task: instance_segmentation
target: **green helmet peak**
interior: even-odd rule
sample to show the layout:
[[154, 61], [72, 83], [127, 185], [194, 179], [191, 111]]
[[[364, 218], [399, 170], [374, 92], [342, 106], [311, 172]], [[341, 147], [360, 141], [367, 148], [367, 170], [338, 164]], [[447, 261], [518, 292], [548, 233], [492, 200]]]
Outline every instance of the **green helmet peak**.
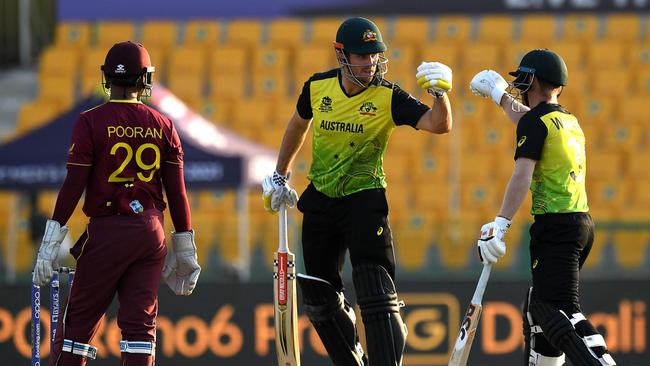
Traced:
[[344, 51], [359, 54], [368, 54], [385, 52], [387, 48], [383, 41], [381, 33], [376, 24], [367, 18], [359, 17], [353, 17], [345, 20], [339, 27], [336, 36], [335, 46]]

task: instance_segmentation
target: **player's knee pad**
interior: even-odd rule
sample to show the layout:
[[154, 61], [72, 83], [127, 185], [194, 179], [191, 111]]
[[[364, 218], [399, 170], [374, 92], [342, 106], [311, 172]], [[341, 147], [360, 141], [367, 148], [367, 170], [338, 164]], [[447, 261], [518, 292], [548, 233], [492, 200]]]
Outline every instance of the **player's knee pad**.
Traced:
[[532, 292], [532, 287], [530, 287], [527, 293], [524, 303], [523, 316], [523, 327], [525, 347], [524, 349], [525, 355], [525, 366], [537, 366], [541, 365], [546, 366], [563, 365], [565, 358], [563, 353], [560, 349], [553, 347], [543, 335], [542, 330], [530, 311], [530, 307]]
[[407, 333], [406, 327], [400, 315], [400, 306], [404, 306], [398, 300], [394, 282], [386, 270], [381, 266], [373, 264], [362, 264], [356, 266], [353, 271], [353, 278], [358, 301], [365, 328], [369, 359], [373, 366], [390, 365], [401, 365]]
[[121, 340], [119, 344], [121, 353], [144, 354], [155, 355], [155, 349], [156, 347], [155, 342], [147, 341], [133, 341]]
[[339, 292], [328, 282], [320, 278], [298, 274], [297, 278], [300, 285], [303, 298], [303, 307], [325, 347], [333, 363], [338, 366], [360, 366], [367, 365], [367, 360], [359, 341], [355, 324], [356, 318], [354, 311], [345, 299], [343, 293]]
[[63, 342], [62, 352], [69, 352], [73, 354], [92, 359], [95, 359], [97, 354], [97, 348], [89, 344], [82, 343], [78, 342], [68, 339], [64, 339]]
[[578, 335], [589, 349], [595, 358], [599, 360], [602, 365], [609, 366], [616, 365], [615, 361], [609, 353], [604, 339], [602, 335], [600, 335], [593, 325], [588, 321], [582, 313], [573, 313], [570, 318], [571, 323], [573, 324]]
[[[535, 319], [540, 325], [543, 331], [545, 337], [551, 345], [562, 350], [574, 364], [590, 366], [615, 365], [610, 355], [607, 360], [597, 357], [594, 352], [587, 344], [584, 339], [579, 336], [575, 329], [574, 325], [581, 321], [579, 317], [575, 318], [573, 316], [569, 317], [566, 313], [547, 303], [533, 301], [530, 305], [530, 311]], [[609, 361], [610, 359], [613, 363], [603, 363]], [[584, 320], [584, 316], [580, 317]]]

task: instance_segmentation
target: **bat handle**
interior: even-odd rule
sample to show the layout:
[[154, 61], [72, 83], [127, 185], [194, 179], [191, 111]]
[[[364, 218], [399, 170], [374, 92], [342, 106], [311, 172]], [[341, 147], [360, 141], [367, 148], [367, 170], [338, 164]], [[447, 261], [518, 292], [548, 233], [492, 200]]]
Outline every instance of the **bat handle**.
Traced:
[[484, 264], [480, 277], [471, 302], [473, 304], [480, 304], [489, 279], [492, 266], [491, 264]]
[[279, 227], [279, 247], [278, 252], [288, 252], [287, 227], [287, 209], [285, 203], [281, 203], [278, 217], [279, 223], [278, 221]]

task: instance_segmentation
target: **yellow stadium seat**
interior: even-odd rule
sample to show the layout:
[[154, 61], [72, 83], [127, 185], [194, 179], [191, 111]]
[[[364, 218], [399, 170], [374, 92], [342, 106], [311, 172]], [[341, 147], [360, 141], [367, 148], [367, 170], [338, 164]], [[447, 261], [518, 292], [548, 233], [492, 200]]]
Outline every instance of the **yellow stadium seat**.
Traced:
[[606, 16], [604, 38], [613, 41], [624, 42], [637, 40], [643, 33], [642, 27], [643, 23], [639, 14], [625, 13], [617, 14], [615, 13], [611, 13]]
[[335, 41], [338, 28], [344, 19], [337, 17], [319, 17], [313, 19], [310, 23], [308, 28], [309, 30], [309, 43], [313, 45], [324, 46], [328, 46], [332, 47], [334, 41]]
[[587, 185], [590, 185], [591, 179], [608, 178], [612, 178], [621, 176], [623, 172], [623, 161], [621, 153], [616, 152], [612, 152], [604, 150], [598, 151], [589, 151], [587, 155]]
[[[385, 75], [385, 79], [392, 83], [397, 85], [408, 93], [415, 95], [419, 93], [421, 89], [417, 83], [417, 81], [414, 76], [414, 72], [415, 68], [407, 69], [391, 69], [389, 66], [389, 72]], [[422, 98], [426, 104], [426, 97]]]
[[466, 181], [474, 181], [478, 179], [489, 179], [493, 173], [495, 168], [493, 158], [487, 154], [463, 150], [463, 151], [458, 168], [460, 172], [460, 176], [461, 182]]
[[394, 20], [392, 33], [389, 38], [391, 46], [388, 48], [390, 49], [393, 43], [398, 44], [407, 44], [417, 46], [424, 44], [431, 41], [432, 29], [432, 19], [427, 17], [417, 16], [399, 16]]
[[619, 41], [612, 41], [604, 42], [595, 42], [589, 46], [586, 58], [589, 67], [595, 68], [597, 70], [622, 68], [626, 63], [628, 58], [627, 51], [627, 46]]
[[77, 87], [76, 78], [72, 78], [64, 75], [40, 75], [39, 80], [39, 86], [38, 99], [55, 101], [61, 108], [65, 109], [74, 104], [76, 97]]
[[43, 101], [38, 100], [22, 105], [19, 111], [16, 128], [17, 132], [21, 133], [42, 125], [58, 115], [61, 111], [60, 105], [54, 101]]
[[489, 154], [493, 154], [510, 158], [514, 154], [516, 135], [515, 131], [516, 127], [511, 123], [503, 121], [498, 121], [496, 122], [489, 122], [481, 124], [479, 128], [474, 131], [474, 138], [476, 146], [476, 150]]
[[298, 87], [302, 88], [303, 83], [312, 75], [317, 72], [324, 72], [337, 66], [334, 48], [330, 45], [305, 45], [295, 49], [294, 59], [293, 76]]
[[93, 93], [98, 93], [100, 94], [105, 93], [102, 83], [102, 78], [99, 72], [97, 72], [94, 74], [82, 75], [80, 82], [81, 84], [80, 89], [82, 98], [83, 97]]
[[492, 120], [498, 110], [494, 104], [490, 104], [490, 100], [477, 97], [472, 95], [464, 98], [457, 98], [454, 102], [454, 118], [462, 123], [463, 134], [465, 131], [465, 126], [479, 126]]
[[207, 70], [207, 49], [194, 46], [192, 47], [175, 48], [170, 54], [168, 64], [169, 69], [173, 71], [174, 74], [198, 74], [205, 77]]
[[42, 76], [66, 76], [72, 79], [76, 78], [78, 67], [79, 69], [79, 58], [77, 53], [65, 48], [52, 47], [45, 50], [40, 57], [39, 62], [39, 71]]
[[81, 74], [83, 78], [89, 75], [95, 75], [99, 80], [101, 77], [101, 71], [100, 67], [104, 64], [106, 54], [108, 50], [100, 47], [86, 49], [82, 54], [81, 66]]
[[217, 124], [226, 124], [231, 118], [231, 104], [215, 98], [208, 98], [203, 100], [200, 109], [197, 111], [207, 119]]
[[405, 219], [401, 225], [396, 222], [394, 226], [392, 226], [394, 237], [396, 254], [399, 265], [408, 270], [412, 270], [421, 269], [424, 264], [427, 257], [426, 252], [432, 243], [432, 234], [435, 227], [435, 218], [431, 215], [419, 212], [409, 212], [405, 217]]
[[[636, 158], [634, 162], [629, 162], [635, 166], [643, 164], [640, 169], [636, 169], [631, 172], [631, 176], [635, 178], [631, 182], [631, 192], [632, 202], [634, 205], [646, 208], [650, 207], [650, 174], [647, 168], [647, 159], [644, 163], [640, 161], [643, 157], [647, 158], [650, 157], [650, 152], [646, 152], [637, 158]], [[650, 211], [645, 214], [650, 216]]]
[[211, 74], [218, 73], [231, 73], [244, 72], [244, 70], [248, 70], [249, 60], [249, 51], [245, 48], [238, 45], [234, 45], [232, 46], [222, 46], [218, 47], [214, 50], [210, 59], [210, 64], [209, 68]]
[[205, 75], [198, 73], [170, 73], [167, 84], [172, 93], [185, 102], [195, 102], [202, 99], [204, 92]]
[[636, 72], [632, 73], [631, 77], [631, 81], [633, 84], [632, 88], [636, 96], [641, 96], [647, 98], [648, 95], [650, 95], [650, 67], [649, 69]]
[[146, 48], [154, 47], [166, 50], [178, 44], [178, 35], [176, 22], [172, 21], [147, 21], [142, 24], [142, 33], [141, 42]]
[[[502, 195], [500, 193], [503, 188], [502, 185], [497, 186], [483, 177], [478, 177], [478, 179], [484, 179], [483, 181], [471, 180], [462, 180], [460, 187], [460, 202], [461, 212], [465, 212], [467, 210], [472, 210], [476, 212], [481, 212], [488, 214], [495, 212], [498, 208], [497, 206], [501, 203]], [[479, 172], [483, 171], [481, 166], [476, 166], [476, 171]], [[475, 176], [481, 173], [475, 173]]]
[[615, 121], [617, 110], [616, 105], [616, 101], [607, 94], [598, 93], [598, 94], [588, 97], [583, 96], [580, 100], [581, 104], [576, 110], [578, 120], [583, 122], [583, 128], [587, 128], [592, 122], [609, 124]]
[[462, 16], [443, 16], [435, 18], [435, 41], [443, 41], [451, 43], [462, 44], [469, 40], [471, 36], [471, 21], [470, 17]]
[[[503, 67], [507, 70], [515, 70], [518, 66], [524, 55], [530, 51], [540, 46], [533, 46], [528, 42], [517, 42], [509, 44], [504, 48], [504, 52]], [[509, 80], [510, 76], [508, 75], [503, 75], [506, 80]]]
[[502, 54], [501, 49], [496, 45], [492, 43], [473, 43], [469, 44], [466, 44], [463, 50], [463, 68], [467, 70], [475, 69], [477, 72], [483, 69], [497, 69], [501, 66]]
[[[414, 176], [414, 179], [422, 178], [425, 180], [419, 180], [420, 184], [415, 185], [412, 190], [413, 195], [412, 208], [419, 212], [430, 212], [435, 215], [438, 219], [444, 219], [448, 216], [450, 198], [449, 193], [450, 189], [446, 183], [446, 169], [436, 168], [430, 174], [424, 175], [425, 173], [421, 171]], [[409, 186], [403, 185], [410, 190]], [[418, 165], [423, 165], [426, 163], [421, 163]], [[421, 182], [427, 182], [425, 185]], [[432, 178], [430, 181], [428, 178]]]
[[598, 35], [598, 17], [594, 15], [587, 15], [582, 14], [578, 15], [568, 15], [563, 18], [562, 37], [563, 40], [578, 41], [590, 41], [595, 40]]
[[618, 96], [629, 92], [629, 74], [627, 68], [622, 68], [603, 70], [597, 67], [589, 70], [589, 78], [591, 82], [589, 88], [589, 92], [593, 95], [599, 95]]
[[544, 46], [548, 45], [557, 38], [558, 30], [558, 24], [557, 17], [553, 15], [527, 15], [522, 17], [521, 26], [519, 37], [519, 40], [526, 43], [540, 44]]
[[647, 229], [640, 228], [638, 229], [627, 229], [615, 230], [613, 233], [613, 243], [615, 250], [617, 261], [624, 269], [638, 269], [642, 267], [646, 258], [646, 254], [650, 245], [650, 231]]
[[585, 93], [589, 92], [589, 83], [590, 77], [589, 73], [578, 67], [573, 67], [575, 68], [569, 69], [569, 77], [567, 83], [567, 85], [563, 88], [561, 96], [561, 101], [567, 97], [567, 99], [572, 99], [576, 100], [584, 98]]
[[575, 41], [564, 41], [557, 43], [555, 43], [548, 48], [557, 53], [562, 57], [566, 64], [569, 72], [569, 77], [571, 77], [571, 72], [575, 70], [580, 70], [585, 65], [584, 56], [584, 43], [579, 42]]
[[195, 21], [191, 21], [186, 24], [184, 35], [183, 44], [186, 46], [203, 46], [207, 48], [215, 46], [220, 41], [221, 31], [220, 24], [218, 21], [210, 20], [199, 20]]
[[305, 20], [297, 18], [283, 18], [279, 19], [275, 19], [270, 21], [268, 25], [268, 34], [267, 41], [272, 44], [284, 47], [300, 45], [304, 43], [306, 34], [305, 29]]
[[259, 99], [268, 98], [275, 101], [282, 100], [288, 97], [288, 80], [284, 73], [259, 70], [252, 75], [252, 96]]
[[[452, 67], [459, 64], [461, 59], [459, 49], [455, 43], [435, 42], [422, 45], [420, 58], [424, 61], [429, 61], [427, 62], [436, 61], [441, 62]], [[389, 62], [389, 68], [390, 66], [390, 60]]]
[[[411, 74], [413, 73], [417, 66], [419, 60], [416, 59], [416, 55], [417, 51], [415, 47], [404, 45], [395, 45], [390, 47], [386, 53], [386, 57], [387, 57], [389, 61], [388, 66], [388, 71], [401, 70], [407, 70]], [[414, 78], [412, 74], [411, 77]]]
[[213, 72], [210, 75], [210, 95], [214, 98], [222, 100], [226, 99], [243, 98], [247, 93], [247, 86], [244, 77], [242, 73], [222, 72], [217, 73]]
[[629, 56], [629, 65], [632, 70], [637, 71], [646, 72], [650, 70], [650, 42], [648, 41], [635, 43], [630, 45]]
[[89, 24], [84, 22], [62, 22], [57, 25], [55, 43], [57, 47], [67, 47], [84, 48], [89, 47], [91, 36], [91, 29]]
[[[603, 230], [598, 230], [598, 222], [596, 222], [596, 229], [592, 246], [587, 259], [583, 265], [583, 269], [597, 268], [603, 264], [604, 260], [604, 254], [611, 240], [611, 232]], [[601, 218], [594, 218], [596, 221]]]
[[226, 43], [233, 45], [243, 45], [251, 47], [256, 47], [261, 41], [263, 24], [261, 20], [253, 19], [233, 19], [235, 20], [228, 21], [224, 23], [224, 31], [225, 35], [224, 39]]
[[[117, 43], [130, 40], [135, 42], [135, 27], [132, 22], [110, 21], [100, 22], [96, 24], [96, 47], [104, 48], [104, 52], [107, 52], [110, 47]], [[149, 48], [145, 44], [145, 47]]]
[[590, 208], [597, 212], [608, 210], [610, 214], [623, 213], [629, 202], [627, 195], [627, 191], [626, 182], [615, 176], [598, 176], [598, 178], [589, 173], [587, 180], [587, 192], [589, 200], [589, 204]]
[[608, 133], [604, 134], [603, 139], [604, 148], [610, 151], [621, 151], [625, 152], [636, 153], [647, 145], [646, 130], [646, 126], [640, 124], [628, 123], [616, 123], [607, 125]]
[[481, 17], [478, 24], [478, 41], [495, 42], [502, 44], [512, 41], [514, 30], [514, 19], [512, 16], [498, 15], [487, 15]]
[[239, 100], [235, 100], [233, 104], [233, 117], [232, 126], [252, 126], [258, 129], [261, 127], [265, 127], [268, 123], [269, 118], [273, 113], [273, 102], [266, 99], [243, 99]]
[[476, 263], [477, 259], [476, 248], [476, 240], [478, 236], [481, 225], [485, 223], [485, 218], [480, 215], [471, 215], [463, 212], [461, 219], [451, 220], [442, 227], [436, 235], [436, 241], [438, 250], [444, 266], [453, 270], [467, 267], [471, 263]]
[[641, 94], [636, 94], [631, 96], [624, 96], [619, 99], [619, 110], [618, 114], [619, 120], [625, 123], [641, 123], [650, 126], [650, 116], [645, 111], [645, 105], [648, 101], [648, 97]]
[[253, 72], [264, 72], [262, 73], [271, 72], [280, 73], [284, 78], [284, 73], [288, 71], [290, 66], [291, 52], [289, 48], [285, 46], [274, 46], [270, 47], [255, 48], [252, 57], [252, 68]]
[[408, 152], [395, 151], [390, 154], [384, 155], [384, 169], [388, 177], [388, 181], [394, 182], [398, 184], [402, 184], [410, 179], [410, 175], [411, 173], [410, 169], [406, 169], [409, 163], [413, 162], [413, 155]]

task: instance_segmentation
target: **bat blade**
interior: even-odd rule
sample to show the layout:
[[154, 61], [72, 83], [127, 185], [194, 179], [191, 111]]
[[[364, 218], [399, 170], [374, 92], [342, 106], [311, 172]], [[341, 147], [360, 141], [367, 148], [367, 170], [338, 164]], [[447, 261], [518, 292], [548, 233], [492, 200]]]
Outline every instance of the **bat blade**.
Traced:
[[459, 333], [447, 366], [466, 366], [474, 338], [478, 325], [482, 310], [482, 306], [481, 301], [490, 275], [491, 265], [484, 265], [482, 272], [477, 284], [474, 294], [460, 327]]
[[295, 259], [294, 254], [287, 252], [276, 252], [274, 255], [274, 304], [276, 347], [276, 352], [279, 366], [300, 366], [298, 335], [295, 270]]
[[470, 304], [468, 308], [460, 328], [459, 334], [455, 344], [449, 361], [448, 366], [466, 366], [476, 331], [482, 310], [482, 304]]

